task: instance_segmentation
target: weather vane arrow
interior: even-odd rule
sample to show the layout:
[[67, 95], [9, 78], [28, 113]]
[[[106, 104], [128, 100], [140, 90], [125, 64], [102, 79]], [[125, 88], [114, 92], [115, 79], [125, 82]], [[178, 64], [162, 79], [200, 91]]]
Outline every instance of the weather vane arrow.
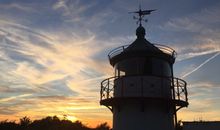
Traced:
[[148, 15], [152, 14], [150, 13], [157, 10], [156, 9], [152, 10], [141, 10], [141, 7], [139, 7], [139, 11], [131, 12], [128, 13], [133, 13], [138, 14], [139, 17], [138, 18], [134, 16], [133, 18], [136, 19], [138, 19], [137, 24], [139, 23], [140, 27], [142, 25], [142, 21], [145, 20], [143, 21], [147, 22], [147, 19], [142, 19], [145, 17], [143, 16]]

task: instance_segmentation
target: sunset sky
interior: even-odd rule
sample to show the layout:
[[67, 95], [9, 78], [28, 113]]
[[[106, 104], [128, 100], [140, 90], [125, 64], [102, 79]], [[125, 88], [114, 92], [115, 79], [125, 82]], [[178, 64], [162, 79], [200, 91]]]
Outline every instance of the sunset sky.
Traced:
[[113, 69], [110, 65], [107, 56], [109, 51], [119, 46], [132, 43], [136, 39], [135, 32], [137, 26], [136, 22], [133, 18], [133, 14], [127, 12], [138, 10], [140, 2], [143, 9], [158, 9], [147, 17], [149, 22], [143, 24], [147, 32], [146, 38], [153, 43], [157, 43], [169, 46], [175, 49], [178, 54], [174, 67], [175, 77], [182, 78], [188, 82], [189, 100], [190, 106], [181, 110], [178, 115], [179, 119], [184, 120], [220, 120], [220, 9], [220, 0], [107, 0], [0, 0], [0, 106], [0, 120], [17, 120], [22, 117], [27, 116], [33, 119], [39, 119], [43, 117], [57, 115], [62, 118], [63, 115], [67, 115], [67, 118], [74, 121], [79, 120], [90, 126], [94, 126], [99, 123], [108, 121], [111, 125], [112, 116], [111, 112], [105, 107], [99, 105], [100, 82], [105, 79], [113, 75]]

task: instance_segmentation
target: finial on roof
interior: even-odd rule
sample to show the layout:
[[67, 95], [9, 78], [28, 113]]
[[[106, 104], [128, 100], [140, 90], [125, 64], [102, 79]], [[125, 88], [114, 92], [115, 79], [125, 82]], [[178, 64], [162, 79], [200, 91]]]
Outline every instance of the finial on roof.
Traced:
[[136, 29], [136, 33], [138, 40], [140, 38], [144, 38], [146, 33], [145, 34], [145, 30], [144, 27], [140, 24], [138, 28]]

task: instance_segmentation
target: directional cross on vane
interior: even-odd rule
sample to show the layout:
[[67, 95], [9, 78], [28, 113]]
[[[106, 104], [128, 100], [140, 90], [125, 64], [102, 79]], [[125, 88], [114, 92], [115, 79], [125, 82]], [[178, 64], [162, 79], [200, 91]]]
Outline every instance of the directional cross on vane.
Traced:
[[133, 13], [138, 14], [139, 17], [133, 16], [133, 18], [138, 20], [137, 23], [138, 24], [139, 22], [140, 27], [142, 25], [142, 21], [148, 22], [147, 21], [147, 19], [144, 19], [145, 14], [146, 15], [150, 15], [151, 13], [152, 12], [157, 10], [153, 9], [155, 10], [141, 10], [141, 8], [139, 8], [139, 11], [131, 12], [128, 13]]

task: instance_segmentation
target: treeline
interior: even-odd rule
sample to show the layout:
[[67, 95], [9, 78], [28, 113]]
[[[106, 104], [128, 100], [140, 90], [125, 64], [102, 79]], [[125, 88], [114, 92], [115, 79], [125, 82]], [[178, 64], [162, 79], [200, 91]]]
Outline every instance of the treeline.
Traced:
[[56, 116], [51, 117], [51, 116], [46, 117], [39, 120], [37, 120], [31, 121], [30, 118], [26, 117], [21, 118], [19, 122], [17, 123], [14, 121], [7, 121], [9, 120], [1, 121], [0, 124], [0, 130], [110, 130], [110, 127], [106, 124], [108, 123], [103, 123], [99, 125], [95, 128], [91, 128], [81, 123], [83, 122], [77, 121], [73, 122], [69, 120], [65, 119], [60, 119]]

